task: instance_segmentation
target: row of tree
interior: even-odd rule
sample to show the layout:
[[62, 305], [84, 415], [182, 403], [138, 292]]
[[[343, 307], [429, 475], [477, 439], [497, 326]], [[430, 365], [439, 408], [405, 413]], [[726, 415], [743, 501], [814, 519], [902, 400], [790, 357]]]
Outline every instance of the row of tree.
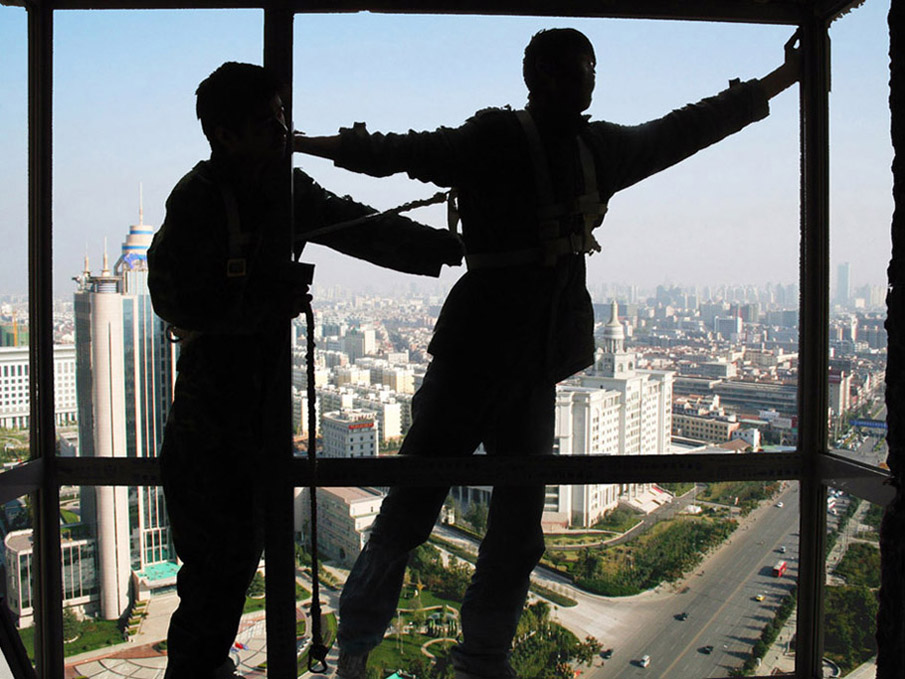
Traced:
[[693, 568], [701, 561], [704, 552], [725, 540], [737, 526], [736, 522], [731, 520], [706, 520], [689, 518], [674, 521], [664, 530], [655, 536], [648, 536], [633, 543], [631, 549], [622, 551], [622, 558], [614, 559], [608, 555], [605, 548], [590, 548], [582, 550], [572, 569], [572, 576], [576, 585], [593, 593], [609, 596], [624, 596], [636, 594], [655, 587], [661, 583], [674, 581]]

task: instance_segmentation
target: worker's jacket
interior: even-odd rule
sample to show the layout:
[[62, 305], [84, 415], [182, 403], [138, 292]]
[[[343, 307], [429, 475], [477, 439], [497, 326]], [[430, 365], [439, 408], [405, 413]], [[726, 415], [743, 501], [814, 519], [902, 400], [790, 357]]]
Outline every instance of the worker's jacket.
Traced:
[[[554, 203], [567, 206], [592, 194], [598, 202], [598, 218], [614, 193], [676, 163], [768, 114], [767, 96], [758, 81], [735, 84], [718, 95], [681, 108], [661, 118], [634, 127], [577, 117], [567, 120], [532, 119], [539, 142], [532, 145], [522, 113], [503, 108], [480, 111], [460, 127], [402, 134], [369, 134], [361, 123], [342, 130], [336, 165], [380, 177], [405, 170], [412, 178], [458, 189], [458, 200], [469, 271], [456, 283], [443, 308], [429, 349], [435, 356], [458, 357], [467, 365], [537, 371], [547, 379], [559, 381], [593, 363], [593, 311], [585, 280], [585, 255], [590, 245], [579, 236], [584, 227], [581, 215], [567, 214], [560, 219], [558, 234], [549, 234], [549, 206], [540, 197], [536, 164], [547, 162]], [[588, 176], [579, 159], [579, 137], [593, 160], [593, 186], [584, 186]], [[560, 246], [572, 236], [577, 244], [570, 253], [558, 246], [554, 257], [544, 256], [554, 239]], [[538, 252], [534, 261], [510, 253], [525, 253]]]
[[[148, 252], [150, 294], [156, 314], [183, 334], [172, 416], [185, 423], [191, 418], [193, 428], [221, 441], [225, 447], [240, 451], [261, 443], [261, 410], [286, 337], [278, 331], [287, 327], [289, 300], [294, 294], [285, 269], [290, 257], [286, 227], [279, 224], [273, 184], [265, 180], [255, 190], [234, 185], [227, 164], [212, 160], [199, 162], [174, 188], [166, 203], [166, 216]], [[344, 253], [403, 272], [437, 276], [443, 263], [453, 263], [462, 256], [459, 238], [446, 231], [432, 229], [400, 216], [381, 216], [363, 225], [322, 237], [317, 241]], [[297, 168], [294, 172], [294, 215], [297, 234], [372, 213], [374, 209], [328, 192]], [[239, 238], [230, 235], [231, 211], [241, 231]]]

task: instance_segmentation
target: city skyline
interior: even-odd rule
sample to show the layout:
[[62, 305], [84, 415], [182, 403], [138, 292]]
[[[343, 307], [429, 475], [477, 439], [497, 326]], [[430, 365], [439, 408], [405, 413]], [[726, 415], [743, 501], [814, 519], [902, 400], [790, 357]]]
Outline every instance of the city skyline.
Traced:
[[[520, 73], [521, 52], [530, 35], [543, 27], [571, 25], [585, 31], [594, 42], [600, 66], [592, 117], [623, 123], [641, 122], [725, 87], [728, 77], [760, 77], [780, 62], [789, 27], [621, 20], [556, 20], [535, 18], [390, 16], [366, 14], [299, 16], [296, 21], [295, 126], [314, 135], [363, 119], [375, 130], [423, 129], [461, 123], [476, 110], [491, 105], [523, 106], [525, 95]], [[209, 153], [192, 109], [196, 84], [225, 59], [260, 61], [262, 13], [244, 10], [224, 12], [57, 12], [55, 23], [55, 297], [66, 298], [87, 249], [93, 263], [99, 261], [104, 237], [114, 238], [139, 210], [139, 184], [144, 184], [144, 222], [157, 228], [162, 220], [165, 196], [183, 173]], [[795, 281], [798, 277], [798, 105], [794, 92], [776, 98], [771, 117], [681, 165], [618, 195], [599, 234], [605, 251], [588, 260], [591, 286], [614, 280], [650, 287], [663, 283]], [[873, 0], [833, 24], [833, 92], [831, 102], [831, 264], [851, 260], [855, 285], [884, 285], [892, 204], [888, 131], [886, 43], [874, 37], [885, 33], [886, 1]], [[26, 169], [25, 10], [5, 6], [0, 9], [0, 33], [9, 56], [0, 66], [4, 105], [0, 110], [0, 142], [8, 160], [0, 170], [0, 237], [9, 245], [0, 259], [0, 291], [13, 295], [26, 290]], [[384, 208], [431, 194], [433, 188], [399, 177], [380, 181], [349, 174], [323, 161], [305, 158], [296, 160], [327, 187]], [[312, 246], [303, 257], [319, 265], [315, 280], [324, 285], [353, 280], [380, 290], [413, 282]], [[446, 216], [440, 208], [413, 212], [415, 218], [442, 227]], [[446, 272], [439, 283], [447, 288], [463, 271], [460, 267]], [[135, 49], [147, 37], [147, 49]]]

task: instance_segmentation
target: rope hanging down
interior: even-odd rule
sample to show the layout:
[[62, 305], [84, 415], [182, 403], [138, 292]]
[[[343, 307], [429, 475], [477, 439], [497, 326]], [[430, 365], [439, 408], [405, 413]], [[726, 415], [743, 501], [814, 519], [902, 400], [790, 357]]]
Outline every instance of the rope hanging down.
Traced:
[[327, 669], [326, 658], [328, 650], [323, 641], [321, 625], [321, 611], [319, 595], [319, 584], [316, 482], [317, 461], [316, 454], [316, 429], [314, 425], [316, 416], [315, 398], [314, 319], [313, 310], [310, 301], [306, 304], [304, 312], [306, 321], [306, 366], [307, 386], [308, 458], [310, 477], [309, 497], [310, 501], [311, 559], [312, 583], [312, 604], [310, 609], [312, 642], [308, 658], [308, 671], [324, 673]]

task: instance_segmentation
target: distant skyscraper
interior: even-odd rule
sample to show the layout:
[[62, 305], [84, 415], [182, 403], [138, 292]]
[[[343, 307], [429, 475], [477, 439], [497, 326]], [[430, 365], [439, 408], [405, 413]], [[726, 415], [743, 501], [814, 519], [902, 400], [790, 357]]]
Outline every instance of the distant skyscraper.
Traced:
[[851, 263], [847, 262], [842, 262], [837, 267], [837, 277], [836, 302], [844, 307], [850, 302], [852, 294]]
[[[139, 225], [133, 225], [111, 273], [105, 252], [102, 273], [92, 276], [87, 261], [75, 295], [77, 388], [79, 405], [79, 455], [85, 457], [156, 457], [160, 448], [167, 409], [172, 398], [175, 369], [175, 345], [167, 341], [165, 323], [153, 313], [147, 285], [147, 254], [154, 228], [143, 224], [140, 213]], [[96, 517], [95, 533], [98, 543], [98, 567], [101, 584], [101, 615], [105, 618], [118, 618], [130, 603], [129, 589], [133, 571], [141, 571], [148, 565], [170, 560], [171, 549], [161, 488], [94, 487], [82, 489], [82, 520], [89, 523]]]

